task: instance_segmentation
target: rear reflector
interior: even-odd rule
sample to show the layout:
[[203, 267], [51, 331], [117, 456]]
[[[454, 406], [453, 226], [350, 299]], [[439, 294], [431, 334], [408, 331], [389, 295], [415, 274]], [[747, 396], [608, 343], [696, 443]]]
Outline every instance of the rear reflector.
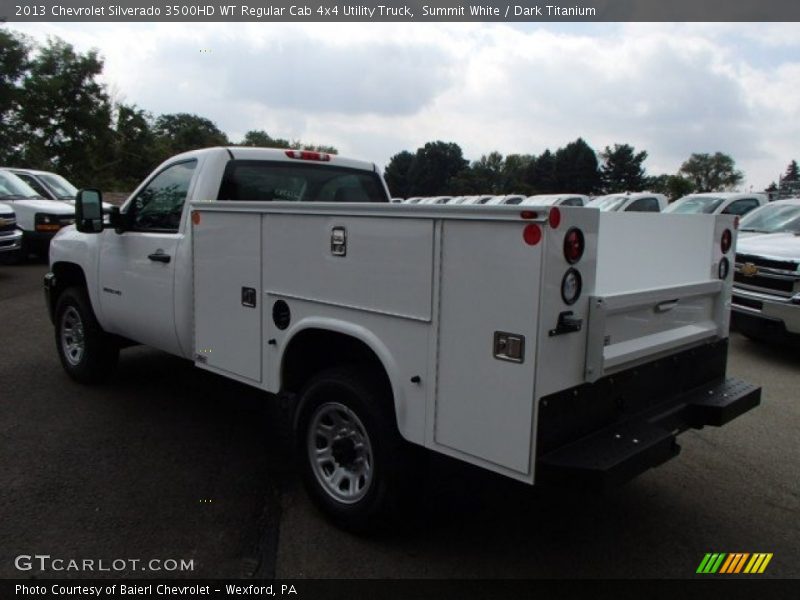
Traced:
[[524, 228], [523, 232], [523, 236], [525, 243], [532, 246], [537, 244], [541, 241], [542, 235], [541, 229], [538, 225], [534, 224], [529, 224]]
[[287, 157], [301, 160], [320, 161], [327, 162], [331, 160], [330, 154], [311, 151], [287, 150], [285, 153]]
[[580, 229], [573, 227], [568, 230], [564, 240], [564, 255], [568, 263], [573, 264], [579, 261], [584, 252], [584, 237]]
[[730, 250], [732, 242], [732, 235], [731, 230], [725, 229], [722, 235], [720, 245], [722, 253], [725, 254]]
[[199, 212], [197, 211], [192, 211], [192, 223], [195, 225], [199, 225], [201, 221], [201, 217]]
[[559, 207], [554, 207], [550, 209], [548, 219], [550, 227], [554, 229], [558, 228], [560, 224], [561, 220], [561, 215]]

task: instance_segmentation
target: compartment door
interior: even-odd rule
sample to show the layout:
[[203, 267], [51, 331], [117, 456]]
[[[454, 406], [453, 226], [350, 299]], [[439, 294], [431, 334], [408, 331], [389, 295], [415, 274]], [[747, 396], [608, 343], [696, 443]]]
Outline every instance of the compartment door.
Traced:
[[[523, 476], [530, 472], [536, 341], [542, 245], [530, 246], [523, 241], [523, 229], [529, 223], [457, 221], [442, 222], [438, 370], [434, 443], [447, 447], [464, 460], [501, 471], [509, 470]], [[509, 354], [520, 354], [518, 361], [495, 357], [496, 335], [516, 337], [506, 347]]]
[[261, 277], [261, 215], [249, 213], [200, 212], [200, 223], [193, 225], [194, 247], [194, 303], [195, 361], [198, 366], [258, 383], [262, 382], [261, 305], [263, 299]]

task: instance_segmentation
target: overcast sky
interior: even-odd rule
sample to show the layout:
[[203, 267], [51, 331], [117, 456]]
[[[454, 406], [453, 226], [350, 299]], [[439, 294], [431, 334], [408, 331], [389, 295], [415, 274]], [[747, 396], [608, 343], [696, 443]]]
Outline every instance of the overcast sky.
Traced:
[[645, 165], [649, 174], [674, 173], [691, 152], [723, 152], [731, 154], [746, 177], [746, 185], [761, 189], [777, 178], [791, 159], [800, 159], [800, 24], [582, 24], [548, 25], [376, 23], [349, 24], [253, 23], [219, 24], [18, 23], [8, 26], [40, 40], [55, 34], [83, 51], [95, 46], [106, 60], [104, 77], [114, 97], [157, 114], [191, 112], [211, 119], [235, 142], [249, 129], [263, 129], [272, 136], [337, 146], [343, 155], [371, 160], [383, 166], [393, 154], [435, 140], [456, 141], [471, 161], [488, 152], [540, 154], [547, 147], [554, 149], [581, 136], [598, 152], [612, 143], [629, 143], [650, 153]]

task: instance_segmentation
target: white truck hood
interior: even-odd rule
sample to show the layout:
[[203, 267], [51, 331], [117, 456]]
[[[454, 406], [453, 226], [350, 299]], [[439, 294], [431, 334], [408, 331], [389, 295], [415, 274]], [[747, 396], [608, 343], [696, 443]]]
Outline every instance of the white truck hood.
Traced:
[[800, 261], [800, 236], [792, 233], [745, 233], [737, 241], [736, 253]]
[[13, 215], [14, 213], [14, 209], [9, 204], [1, 203], [0, 204], [0, 215]]
[[74, 206], [63, 202], [43, 199], [21, 199], [10, 201], [9, 204], [16, 209], [21, 208], [28, 208], [40, 212], [57, 215], [74, 215], [75, 211]]

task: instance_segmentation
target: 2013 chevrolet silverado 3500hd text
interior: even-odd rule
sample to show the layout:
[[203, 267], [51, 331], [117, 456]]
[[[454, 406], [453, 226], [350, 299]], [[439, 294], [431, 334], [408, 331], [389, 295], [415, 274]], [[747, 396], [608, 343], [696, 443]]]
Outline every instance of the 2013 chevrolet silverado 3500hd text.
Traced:
[[88, 383], [110, 373], [121, 345], [133, 340], [194, 361], [196, 366], [281, 396], [291, 410], [297, 450], [309, 494], [338, 524], [355, 530], [375, 526], [404, 492], [417, 489], [410, 449], [424, 447], [528, 483], [555, 482], [609, 485], [620, 483], [678, 454], [677, 434], [689, 428], [723, 424], [759, 404], [760, 388], [725, 377], [735, 224], [733, 216], [618, 214], [583, 208], [392, 204], [376, 165], [327, 154], [254, 148], [212, 148], [185, 153], [163, 163], [104, 224], [99, 191], [83, 190], [77, 199], [77, 223], [53, 239], [45, 287], [60, 360], [71, 377]]

